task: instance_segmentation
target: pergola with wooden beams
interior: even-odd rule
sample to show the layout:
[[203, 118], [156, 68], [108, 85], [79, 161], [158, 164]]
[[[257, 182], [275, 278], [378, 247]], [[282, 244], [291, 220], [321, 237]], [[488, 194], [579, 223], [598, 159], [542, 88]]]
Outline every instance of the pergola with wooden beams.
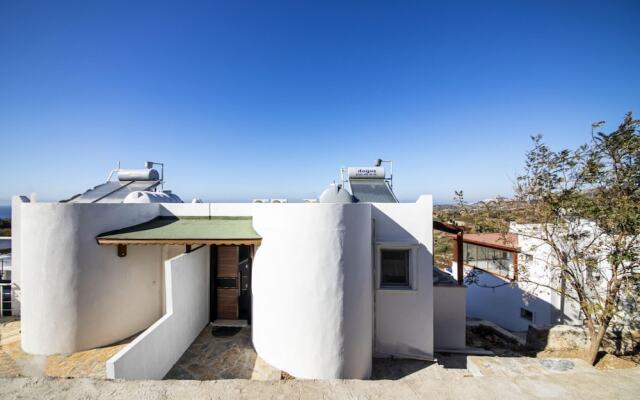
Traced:
[[460, 260], [464, 260], [463, 247], [463, 236], [464, 232], [462, 228], [456, 225], [448, 223], [437, 221], [433, 221], [433, 229], [450, 234], [454, 236], [453, 257], [456, 262], [457, 266], [457, 277], [458, 285], [462, 286], [464, 281], [463, 276], [463, 261], [457, 261]]
[[453, 258], [457, 266], [457, 279], [459, 285], [463, 285], [464, 280], [463, 276], [464, 270], [464, 243], [507, 252], [511, 253], [513, 258], [514, 275], [513, 279], [517, 278], [518, 268], [518, 259], [517, 255], [520, 251], [515, 247], [509, 246], [506, 244], [502, 244], [491, 242], [482, 241], [475, 238], [464, 237], [464, 230], [459, 226], [450, 223], [446, 223], [438, 221], [433, 221], [433, 229], [449, 234], [453, 241]]

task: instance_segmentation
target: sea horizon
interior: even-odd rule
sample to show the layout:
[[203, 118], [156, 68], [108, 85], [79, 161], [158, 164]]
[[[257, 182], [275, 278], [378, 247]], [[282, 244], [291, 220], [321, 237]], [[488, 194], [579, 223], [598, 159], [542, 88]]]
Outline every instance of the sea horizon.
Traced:
[[11, 206], [9, 205], [0, 205], [0, 218], [11, 218]]

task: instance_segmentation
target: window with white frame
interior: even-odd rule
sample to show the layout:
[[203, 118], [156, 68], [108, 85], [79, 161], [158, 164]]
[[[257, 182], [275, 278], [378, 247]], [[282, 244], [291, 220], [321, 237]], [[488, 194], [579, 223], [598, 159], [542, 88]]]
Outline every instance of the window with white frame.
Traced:
[[413, 279], [414, 281], [414, 260], [415, 256], [413, 247], [405, 246], [380, 246], [378, 251], [379, 279], [379, 287], [383, 289], [410, 289], [414, 288]]

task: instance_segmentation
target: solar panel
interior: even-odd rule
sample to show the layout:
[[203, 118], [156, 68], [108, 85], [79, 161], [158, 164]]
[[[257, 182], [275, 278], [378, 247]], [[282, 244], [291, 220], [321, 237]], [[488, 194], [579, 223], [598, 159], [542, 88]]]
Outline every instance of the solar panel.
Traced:
[[350, 182], [351, 191], [357, 202], [380, 203], [397, 203], [398, 201], [386, 182], [382, 179], [350, 179], [349, 184]]
[[128, 194], [135, 191], [145, 191], [150, 190], [159, 185], [160, 181], [110, 181], [88, 190], [84, 193], [63, 201], [63, 202], [80, 203], [121, 203]]

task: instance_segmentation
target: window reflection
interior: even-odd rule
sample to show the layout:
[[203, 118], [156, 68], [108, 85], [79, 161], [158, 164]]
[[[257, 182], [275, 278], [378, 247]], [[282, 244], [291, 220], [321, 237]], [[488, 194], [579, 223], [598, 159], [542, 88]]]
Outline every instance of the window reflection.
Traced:
[[463, 243], [464, 260], [464, 264], [473, 267], [487, 271], [506, 278], [512, 278], [514, 274], [513, 258], [510, 252], [493, 249], [468, 243]]

